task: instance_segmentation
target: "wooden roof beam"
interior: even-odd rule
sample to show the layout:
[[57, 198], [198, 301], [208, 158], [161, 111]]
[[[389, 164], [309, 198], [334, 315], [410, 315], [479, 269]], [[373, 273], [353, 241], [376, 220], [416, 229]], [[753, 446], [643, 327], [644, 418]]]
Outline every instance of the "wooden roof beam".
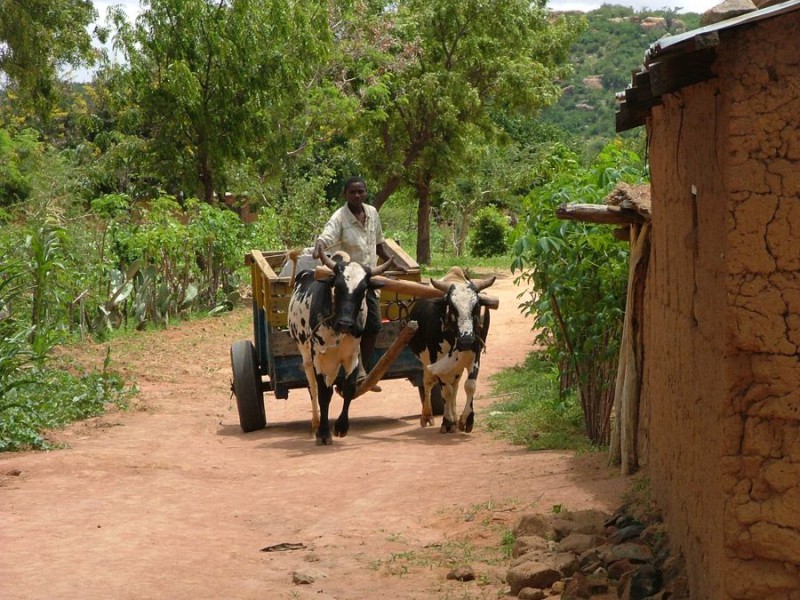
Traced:
[[612, 207], [604, 205], [590, 204], [562, 204], [556, 210], [556, 215], [559, 219], [593, 223], [598, 224], [623, 225], [640, 224], [646, 222], [645, 217], [635, 211], [629, 210], [622, 210], [618, 207]]

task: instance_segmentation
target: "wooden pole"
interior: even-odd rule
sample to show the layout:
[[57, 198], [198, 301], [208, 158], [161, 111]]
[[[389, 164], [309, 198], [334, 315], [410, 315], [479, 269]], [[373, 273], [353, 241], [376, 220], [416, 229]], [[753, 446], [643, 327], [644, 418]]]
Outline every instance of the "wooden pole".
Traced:
[[[405, 294], [419, 298], [436, 299], [444, 297], [445, 293], [432, 286], [408, 280], [397, 279], [376, 275], [371, 278], [372, 281], [382, 283], [382, 288], [391, 292]], [[499, 299], [482, 293], [480, 294], [483, 304], [492, 309], [497, 309], [499, 306]], [[331, 270], [324, 266], [318, 266], [315, 270], [315, 279], [324, 279], [332, 275]]]
[[356, 390], [354, 395], [354, 399], [360, 396], [377, 384], [405, 347], [418, 329], [418, 323], [415, 321], [408, 321], [395, 339], [378, 361], [366, 378]]

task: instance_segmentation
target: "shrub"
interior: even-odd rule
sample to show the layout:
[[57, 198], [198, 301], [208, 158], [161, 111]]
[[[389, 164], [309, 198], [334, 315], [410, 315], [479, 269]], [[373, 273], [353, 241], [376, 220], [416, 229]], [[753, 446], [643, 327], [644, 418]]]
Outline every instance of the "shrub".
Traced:
[[526, 200], [526, 214], [524, 225], [516, 235], [512, 270], [520, 273], [518, 280], [531, 284], [530, 299], [522, 303], [523, 310], [534, 317], [534, 326], [539, 332], [536, 340], [546, 346], [558, 370], [562, 395], [577, 391], [583, 411], [587, 437], [596, 444], [607, 444], [625, 302], [627, 276], [628, 246], [614, 240], [608, 227], [559, 220], [554, 213], [558, 205], [568, 201], [600, 203], [618, 181], [638, 182], [645, 175], [641, 158], [617, 145], [608, 145], [589, 168], [581, 167], [575, 155], [565, 150], [554, 154], [544, 183], [532, 191]]
[[475, 218], [473, 226], [468, 238], [468, 247], [473, 257], [490, 257], [505, 254], [508, 250], [507, 238], [509, 231], [504, 215], [497, 209], [491, 206], [487, 206], [480, 209]]

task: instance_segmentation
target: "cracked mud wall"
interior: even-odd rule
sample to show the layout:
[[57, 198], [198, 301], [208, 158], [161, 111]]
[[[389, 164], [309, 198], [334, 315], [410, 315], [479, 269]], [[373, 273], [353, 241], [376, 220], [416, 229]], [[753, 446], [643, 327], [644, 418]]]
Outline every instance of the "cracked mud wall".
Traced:
[[648, 477], [667, 518], [672, 541], [686, 555], [693, 599], [800, 600], [800, 13], [795, 12], [739, 29], [719, 45], [715, 70], [720, 77], [664, 97], [664, 106], [654, 108], [648, 127], [652, 171], [653, 241], [645, 314], [645, 369], [643, 390], [648, 438]]

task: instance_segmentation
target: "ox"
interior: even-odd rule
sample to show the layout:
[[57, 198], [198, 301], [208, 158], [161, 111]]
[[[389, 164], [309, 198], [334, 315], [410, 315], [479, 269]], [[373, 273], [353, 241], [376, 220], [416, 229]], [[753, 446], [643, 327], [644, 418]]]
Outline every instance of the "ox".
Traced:
[[312, 430], [316, 435], [316, 445], [332, 444], [332, 439], [328, 419], [329, 407], [335, 382], [342, 367], [345, 379], [342, 386], [343, 404], [342, 412], [335, 423], [334, 434], [343, 438], [349, 430], [349, 405], [355, 393], [359, 358], [359, 346], [367, 311], [365, 296], [367, 289], [381, 287], [370, 277], [382, 273], [392, 265], [394, 261], [387, 261], [378, 267], [370, 268], [349, 260], [345, 253], [337, 253], [333, 259], [322, 253], [321, 261], [333, 272], [327, 279], [316, 280], [314, 271], [304, 270], [297, 275], [288, 310], [289, 335], [298, 345], [310, 391], [312, 406]]
[[[441, 280], [431, 279], [431, 284], [445, 294], [442, 299], [433, 300], [417, 299], [409, 314], [409, 319], [418, 321], [419, 329], [408, 345], [423, 365], [424, 400], [420, 422], [423, 427], [434, 424], [431, 402], [431, 390], [436, 383], [440, 381], [445, 407], [440, 433], [455, 433], [457, 423], [459, 429], [468, 433], [472, 431], [474, 423], [473, 401], [480, 364], [480, 355], [484, 348], [489, 326], [489, 311], [485, 310], [484, 322], [479, 324], [481, 308], [485, 303], [479, 293], [493, 284], [495, 277], [482, 280], [470, 281], [459, 267], [453, 267]], [[467, 396], [464, 408], [458, 420], [456, 400], [459, 383], [465, 369], [469, 372], [464, 388]]]

